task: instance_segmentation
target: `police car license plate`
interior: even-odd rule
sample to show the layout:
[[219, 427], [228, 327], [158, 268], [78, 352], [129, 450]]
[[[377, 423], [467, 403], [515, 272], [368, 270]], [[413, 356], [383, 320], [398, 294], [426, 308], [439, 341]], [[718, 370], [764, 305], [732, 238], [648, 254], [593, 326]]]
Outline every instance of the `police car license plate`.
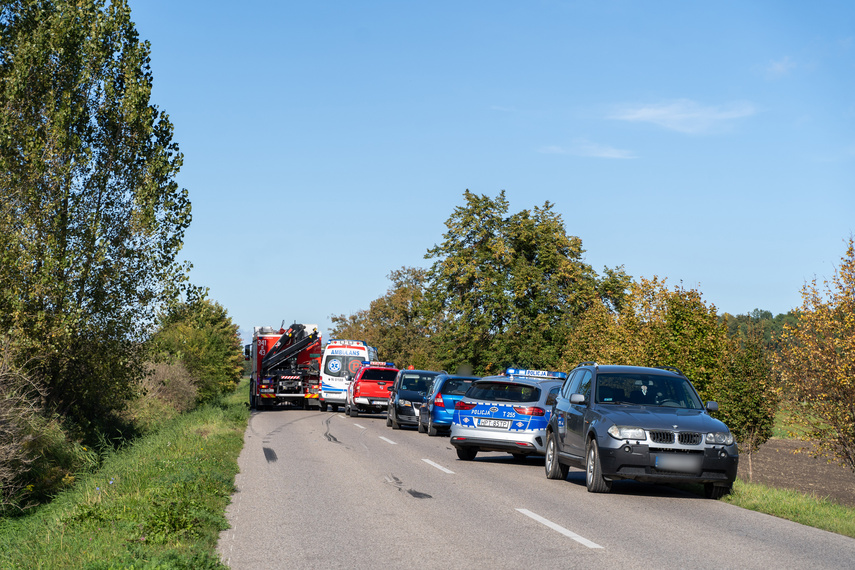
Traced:
[[700, 471], [701, 463], [701, 457], [697, 455], [668, 454], [656, 455], [655, 462], [656, 469], [678, 472], [695, 473]]
[[478, 427], [488, 427], [495, 428], [508, 429], [511, 424], [511, 420], [505, 420], [486, 418], [481, 418], [478, 423]]

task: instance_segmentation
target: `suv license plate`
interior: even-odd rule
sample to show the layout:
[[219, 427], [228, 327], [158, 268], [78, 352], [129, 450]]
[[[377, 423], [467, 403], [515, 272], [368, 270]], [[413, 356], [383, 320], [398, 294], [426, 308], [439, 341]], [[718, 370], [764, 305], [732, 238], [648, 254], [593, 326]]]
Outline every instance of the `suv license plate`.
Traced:
[[485, 418], [481, 418], [478, 423], [478, 427], [488, 427], [505, 429], [509, 428], [511, 424], [511, 420], [504, 420]]
[[694, 455], [677, 455], [664, 454], [662, 455], [657, 455], [655, 461], [655, 468], [663, 470], [678, 472], [695, 473], [700, 472], [701, 460], [700, 456]]

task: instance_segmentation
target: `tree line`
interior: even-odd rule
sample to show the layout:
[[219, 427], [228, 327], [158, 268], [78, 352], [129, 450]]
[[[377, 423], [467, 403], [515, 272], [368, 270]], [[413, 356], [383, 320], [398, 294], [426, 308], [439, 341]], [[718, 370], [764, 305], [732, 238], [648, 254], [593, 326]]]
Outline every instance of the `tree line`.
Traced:
[[797, 410], [796, 418], [810, 427], [823, 453], [854, 469], [852, 450], [855, 397], [851, 384], [853, 360], [852, 241], [830, 286], [840, 290], [826, 300], [812, 287], [803, 291], [804, 307], [777, 318], [759, 310], [747, 316], [717, 315], [716, 308], [695, 289], [668, 285], [666, 278], [631, 278], [620, 266], [597, 272], [584, 261], [581, 239], [568, 233], [552, 203], [511, 214], [504, 191], [493, 197], [467, 192], [447, 220], [442, 242], [426, 250], [427, 268], [406, 267], [390, 272], [390, 289], [366, 308], [349, 315], [332, 315], [332, 336], [363, 339], [377, 347], [381, 357], [402, 366], [482, 375], [495, 374], [510, 366], [568, 371], [580, 362], [678, 367], [693, 381], [704, 399], [720, 402], [718, 416], [732, 429], [750, 463], [750, 454], [770, 437], [780, 402]]
[[174, 181], [183, 161], [168, 115], [151, 102], [150, 45], [138, 37], [126, 0], [13, 0], [0, 3], [0, 512], [11, 512], [46, 499], [74, 482], [75, 474], [97, 464], [102, 453], [174, 414], [209, 400], [236, 384], [241, 364], [238, 331], [222, 306], [206, 298], [204, 290], [188, 283], [189, 263], [180, 263], [177, 258], [192, 217], [189, 194]]

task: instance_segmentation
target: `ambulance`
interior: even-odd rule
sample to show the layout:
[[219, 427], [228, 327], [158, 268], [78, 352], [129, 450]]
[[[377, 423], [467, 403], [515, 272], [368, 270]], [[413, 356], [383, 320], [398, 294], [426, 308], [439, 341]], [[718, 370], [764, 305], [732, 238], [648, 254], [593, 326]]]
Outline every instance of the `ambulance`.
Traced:
[[348, 386], [364, 361], [378, 361], [376, 348], [368, 346], [366, 342], [357, 340], [334, 339], [327, 344], [322, 354], [321, 385], [319, 399], [321, 411], [326, 411], [329, 406], [335, 413], [339, 406], [345, 407]]

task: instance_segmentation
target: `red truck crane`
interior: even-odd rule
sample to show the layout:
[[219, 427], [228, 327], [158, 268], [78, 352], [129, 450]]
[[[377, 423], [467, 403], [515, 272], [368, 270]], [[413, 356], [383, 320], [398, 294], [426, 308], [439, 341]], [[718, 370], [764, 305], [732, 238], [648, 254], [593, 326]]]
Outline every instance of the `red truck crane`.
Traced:
[[316, 402], [320, 391], [320, 368], [322, 339], [317, 326], [313, 324], [300, 324], [294, 323], [287, 329], [281, 328], [277, 331], [271, 327], [255, 327], [252, 342], [245, 347], [245, 357], [252, 361], [249, 402], [252, 409], [261, 409], [291, 403], [307, 409], [312, 401]]

